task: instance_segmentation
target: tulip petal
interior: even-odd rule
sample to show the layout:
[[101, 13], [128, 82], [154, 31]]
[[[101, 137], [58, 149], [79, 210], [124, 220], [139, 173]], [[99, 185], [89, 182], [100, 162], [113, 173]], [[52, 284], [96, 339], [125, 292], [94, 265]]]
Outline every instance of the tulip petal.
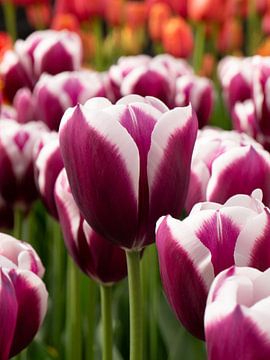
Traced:
[[254, 267], [262, 271], [263, 271], [269, 268], [270, 258], [270, 253], [266, 249], [270, 248], [270, 239], [269, 235], [270, 223], [270, 214], [268, 208], [265, 211], [249, 220], [244, 228], [241, 232], [239, 236], [236, 244], [235, 253], [235, 261], [236, 265], [241, 266], [247, 266]]
[[158, 252], [160, 269], [163, 286], [168, 299], [178, 318], [189, 331], [194, 335], [202, 339], [204, 338], [203, 327], [203, 317], [207, 295], [210, 285], [214, 278], [214, 270], [211, 261], [211, 253], [196, 237], [192, 231], [183, 222], [176, 220], [168, 216], [161, 221], [157, 227], [156, 240]]
[[11, 346], [16, 324], [18, 306], [15, 291], [12, 282], [2, 269], [0, 268], [0, 321], [1, 326], [0, 343], [0, 360], [8, 360]]
[[30, 271], [18, 270], [9, 270], [9, 275], [13, 283], [16, 294], [18, 306], [18, 312], [15, 332], [11, 348], [10, 356], [12, 357], [18, 353], [29, 344], [37, 332], [44, 318], [47, 307], [47, 299], [48, 295], [44, 284], [40, 278]]
[[93, 228], [106, 238], [116, 243], [128, 244], [133, 242], [136, 232], [138, 208], [139, 164], [139, 157], [138, 150], [132, 138], [121, 124], [104, 111], [90, 113], [79, 106], [75, 108], [67, 110], [62, 120], [60, 128], [60, 146], [71, 189], [76, 202], [85, 219]]
[[247, 222], [248, 218], [254, 216], [254, 212], [250, 209], [238, 207], [233, 207], [229, 208], [221, 208], [218, 210], [206, 210], [198, 212], [195, 216], [189, 217], [183, 221], [203, 244], [208, 248], [211, 253], [212, 259], [211, 259], [214, 269], [216, 275], [221, 271], [233, 265], [234, 265], [234, 251], [236, 242], [243, 225]]
[[183, 208], [188, 189], [190, 170], [191, 157], [198, 127], [196, 116], [192, 111], [191, 106], [182, 108], [176, 108], [164, 114], [160, 119], [153, 130], [150, 150], [148, 156], [147, 167], [149, 191], [150, 211], [150, 224], [155, 223], [158, 218], [163, 215], [170, 214], [175, 217], [179, 217]]
[[212, 164], [212, 175], [209, 182], [207, 190], [207, 200], [223, 203], [232, 196], [240, 193], [249, 194], [257, 188], [264, 189], [264, 204], [270, 204], [270, 193], [268, 184], [270, 183], [270, 156], [265, 150], [256, 149], [252, 146], [244, 146], [233, 149], [218, 157]]

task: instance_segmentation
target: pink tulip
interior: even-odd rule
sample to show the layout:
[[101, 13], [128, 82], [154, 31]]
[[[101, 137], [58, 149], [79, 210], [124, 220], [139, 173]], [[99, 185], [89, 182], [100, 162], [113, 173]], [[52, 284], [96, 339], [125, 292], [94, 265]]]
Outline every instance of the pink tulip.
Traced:
[[154, 229], [156, 220], [163, 214], [170, 213], [176, 216], [180, 216], [185, 199], [189, 177], [191, 156], [197, 130], [197, 121], [196, 116], [190, 107], [176, 108], [170, 111], [162, 102], [155, 98], [149, 97], [144, 98], [137, 95], [132, 95], [123, 98], [113, 106], [106, 98], [95, 98], [88, 101], [83, 105], [67, 110], [61, 122], [60, 129], [60, 146], [71, 189], [77, 204], [83, 216], [93, 229], [109, 240], [127, 249], [140, 249], [154, 241]]
[[179, 321], [194, 335], [202, 339], [204, 338], [203, 319], [207, 296], [211, 284], [215, 276], [225, 269], [235, 264], [239, 266], [251, 266], [263, 271], [270, 267], [269, 249], [270, 245], [270, 210], [261, 202], [262, 194], [260, 190], [256, 190], [250, 195], [237, 195], [229, 199], [224, 205], [208, 202], [196, 204], [190, 215], [182, 221], [166, 216], [159, 220], [156, 231], [156, 238], [162, 282], [167, 298]]
[[17, 122], [22, 123], [26, 123], [35, 120], [34, 107], [32, 96], [32, 92], [27, 88], [22, 88], [17, 91], [13, 101], [13, 104], [16, 111], [16, 118]]
[[270, 332], [270, 291], [269, 287], [270, 275], [270, 269], [261, 272], [253, 268], [243, 267], [244, 268], [231, 267], [218, 275], [214, 281], [209, 292], [205, 314], [205, 328], [207, 352], [209, 360], [249, 360], [258, 359], [265, 360], [270, 358], [270, 340], [269, 336]]

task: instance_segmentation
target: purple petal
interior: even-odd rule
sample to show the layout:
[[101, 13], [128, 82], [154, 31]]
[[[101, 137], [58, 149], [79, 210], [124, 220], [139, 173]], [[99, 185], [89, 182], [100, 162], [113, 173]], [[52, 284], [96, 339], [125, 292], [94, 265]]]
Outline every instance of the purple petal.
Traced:
[[91, 277], [102, 283], [113, 283], [118, 281], [125, 277], [127, 272], [125, 254], [123, 250], [104, 239], [90, 228], [86, 221], [83, 226], [84, 219], [80, 214], [77, 206], [70, 191], [65, 171], [63, 170], [60, 174], [57, 180], [55, 190], [55, 194], [60, 221], [63, 232], [66, 245], [70, 254], [81, 270]]
[[269, 186], [270, 180], [270, 156], [265, 150], [256, 149], [252, 146], [245, 146], [243, 147], [233, 149], [220, 156], [213, 162], [212, 169], [212, 175], [209, 182], [207, 190], [207, 200], [211, 201], [215, 201], [223, 204], [227, 199], [236, 194], [249, 194], [257, 188], [262, 189], [264, 194], [264, 204], [270, 204], [270, 190]]
[[[170, 214], [175, 217], [179, 217], [183, 208], [187, 193], [190, 173], [190, 166], [192, 153], [197, 131], [197, 121], [195, 113], [192, 112], [191, 107], [185, 108], [176, 108], [164, 114], [156, 125], [152, 134], [151, 145], [149, 153], [147, 166], [150, 204], [150, 228], [154, 225], [158, 218], [163, 215]], [[153, 241], [153, 239], [148, 240]]]
[[14, 269], [9, 271], [9, 275], [13, 283], [16, 294], [18, 306], [18, 312], [15, 332], [10, 353], [11, 357], [17, 354], [31, 342], [38, 330], [44, 318], [47, 308], [47, 299], [48, 295], [45, 286], [40, 278], [33, 273], [28, 271], [19, 271]]
[[208, 249], [199, 241], [185, 224], [168, 216], [161, 221], [157, 227], [156, 240], [158, 252], [160, 269], [163, 286], [169, 302], [181, 323], [194, 335], [202, 339], [204, 338], [203, 323], [203, 318], [207, 295], [210, 285], [214, 278], [214, 271], [211, 262], [211, 255]]
[[256, 268], [262, 271], [267, 270], [270, 266], [270, 253], [268, 250], [270, 247], [270, 217], [269, 210], [265, 208], [265, 211], [249, 220], [244, 228], [241, 232], [238, 238], [235, 251], [235, 261], [236, 265], [241, 266], [248, 266]]
[[0, 322], [1, 326], [0, 343], [0, 360], [8, 360], [15, 329], [18, 308], [16, 296], [14, 288], [12, 283], [8, 276], [0, 267]]
[[138, 150], [132, 138], [121, 124], [104, 111], [96, 112], [89, 112], [78, 106], [77, 108], [68, 110], [65, 114], [61, 123], [60, 132], [60, 146], [71, 189], [76, 202], [80, 210], [87, 221], [93, 228], [106, 238], [125, 247], [131, 247], [136, 233], [138, 212], [139, 161]]

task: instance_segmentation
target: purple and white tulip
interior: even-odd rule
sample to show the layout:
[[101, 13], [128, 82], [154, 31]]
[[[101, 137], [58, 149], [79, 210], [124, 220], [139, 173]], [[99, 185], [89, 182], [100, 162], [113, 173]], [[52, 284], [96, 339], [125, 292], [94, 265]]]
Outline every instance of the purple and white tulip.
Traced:
[[36, 117], [41, 120], [52, 130], [58, 130], [61, 119], [66, 109], [76, 105], [79, 103], [83, 103], [90, 98], [98, 96], [106, 96], [105, 80], [102, 74], [86, 70], [75, 72], [64, 72], [54, 76], [46, 74], [43, 74], [37, 83], [34, 89], [33, 96], [34, 100]]
[[238, 102], [242, 102], [252, 97], [252, 77], [253, 67], [252, 62], [253, 62], [252, 58], [241, 58], [229, 56], [221, 60], [218, 66], [218, 75], [222, 86], [224, 99], [230, 111], [233, 109], [234, 105]]
[[38, 256], [32, 247], [28, 244], [21, 242], [6, 234], [0, 234], [0, 316], [1, 320], [0, 341], [0, 360], [7, 360], [17, 354], [27, 346], [33, 339], [42, 324], [47, 308], [47, 299], [48, 295], [44, 284], [40, 277], [44, 272], [43, 266]]
[[58, 215], [54, 195], [55, 183], [58, 176], [64, 165], [60, 151], [59, 142], [59, 138], [58, 133], [54, 132], [45, 135], [36, 146], [37, 154], [35, 154], [35, 175], [38, 189], [42, 199], [47, 209], [52, 216], [58, 219]]
[[12, 120], [2, 120], [0, 123], [0, 178], [0, 193], [4, 200], [10, 205], [17, 205], [27, 209], [33, 200], [35, 200], [38, 194], [37, 191], [34, 178], [33, 157], [33, 149], [36, 143], [44, 132], [48, 131], [46, 126], [40, 122], [30, 122], [26, 124], [20, 124]]
[[95, 98], [88, 101], [84, 106], [79, 105], [66, 111], [60, 126], [60, 146], [72, 193], [83, 216], [93, 229], [105, 238], [124, 248], [139, 250], [154, 241], [154, 235], [155, 223], [160, 216], [168, 213], [174, 216], [180, 216], [185, 200], [189, 179], [191, 157], [197, 131], [197, 120], [191, 106], [170, 110], [162, 102], [155, 98], [149, 97], [144, 98], [137, 95], [132, 95], [123, 98], [114, 105], [108, 100], [104, 98]]
[[190, 74], [181, 76], [176, 80], [176, 91], [175, 102], [176, 106], [186, 106], [190, 103], [196, 112], [198, 119], [200, 129], [207, 124], [211, 115], [213, 108], [215, 95], [213, 86], [212, 81], [206, 78]]
[[15, 50], [19, 55], [22, 60], [26, 58], [31, 62], [33, 75], [38, 79], [42, 73], [57, 74], [61, 72], [79, 70], [82, 62], [82, 46], [80, 38], [77, 34], [66, 30], [59, 31], [47, 30], [39, 31], [32, 33], [29, 37], [24, 40], [17, 40], [15, 44]]
[[80, 269], [92, 278], [100, 283], [108, 285], [122, 280], [127, 274], [126, 257], [124, 251], [99, 235], [88, 225], [81, 215], [72, 195], [65, 170], [63, 168], [57, 179], [55, 187], [55, 199], [57, 206], [60, 222], [63, 232], [65, 243], [69, 253]]
[[217, 276], [212, 285], [208, 297], [204, 320], [205, 322], [206, 345], [209, 360], [249, 360], [258, 359], [265, 360], [270, 358], [270, 290], [269, 286], [270, 280], [270, 269], [263, 272], [258, 271], [257, 269], [245, 267], [240, 268], [233, 267], [224, 271]]
[[255, 190], [251, 196], [239, 195], [232, 197], [223, 205], [207, 202], [195, 205], [190, 215], [182, 221], [167, 216], [159, 220], [156, 231], [156, 238], [162, 282], [169, 302], [180, 322], [194, 335], [202, 339], [204, 338], [203, 319], [207, 296], [211, 284], [218, 273], [232, 265], [253, 267], [263, 271], [270, 267], [270, 210], [261, 202], [262, 194], [261, 190]]
[[192, 73], [192, 70], [184, 60], [177, 59], [167, 54], [163, 54], [152, 58], [145, 55], [122, 57], [118, 60], [117, 64], [112, 66], [109, 71], [109, 76], [111, 81], [111, 85], [115, 96], [115, 100], [119, 99], [123, 96], [131, 94], [137, 94], [143, 96], [154, 96], [165, 102], [167, 106], [172, 107], [174, 106], [175, 89], [175, 79], [180, 76]]
[[192, 209], [193, 205], [201, 201], [213, 201], [223, 203], [230, 197], [239, 193], [250, 194], [255, 188], [262, 188], [264, 195], [264, 204], [270, 205], [270, 189], [268, 185], [270, 180], [270, 156], [268, 152], [263, 149], [261, 145], [245, 134], [240, 134], [234, 131], [227, 131], [216, 129], [207, 128], [200, 131], [195, 146], [192, 160], [191, 173], [188, 194], [185, 207], [188, 213]]
[[25, 62], [22, 62], [20, 58], [16, 52], [12, 50], [10, 50], [5, 53], [3, 58], [0, 64], [0, 71], [1, 77], [3, 81], [3, 93], [8, 101], [12, 102], [13, 99], [17, 91], [21, 88], [26, 87], [32, 89], [34, 84], [33, 77], [31, 71], [30, 64], [25, 64]]

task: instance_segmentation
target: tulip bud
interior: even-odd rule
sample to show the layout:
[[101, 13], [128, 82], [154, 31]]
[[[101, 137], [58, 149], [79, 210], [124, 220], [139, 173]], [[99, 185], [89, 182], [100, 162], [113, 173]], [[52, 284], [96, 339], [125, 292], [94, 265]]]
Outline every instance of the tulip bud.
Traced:
[[164, 25], [162, 37], [162, 42], [165, 51], [174, 56], [178, 57], [182, 57], [186, 58], [190, 56], [192, 52], [194, 43], [193, 38], [192, 30], [188, 24], [183, 18], [179, 17], [173, 17]]
[[65, 170], [62, 170], [57, 179], [55, 187], [55, 199], [57, 206], [61, 226], [63, 231], [65, 243], [69, 253], [80, 269], [92, 278], [101, 283], [108, 285], [119, 281], [125, 277], [127, 273], [126, 258], [123, 250], [104, 239], [89, 226], [84, 220], [73, 198], [69, 185]]
[[269, 331], [270, 313], [269, 309], [270, 303], [270, 291], [268, 286], [270, 279], [270, 269], [261, 272], [253, 268], [241, 268], [233, 267], [224, 271], [217, 276], [212, 285], [209, 294], [205, 314], [205, 322], [206, 344], [208, 356], [208, 360], [225, 360], [229, 359], [234, 360], [241, 359], [268, 359], [270, 356], [270, 344]]
[[[79, 106], [67, 110], [61, 122], [60, 129], [60, 146], [72, 193], [82, 214], [91, 227], [105, 238], [126, 249], [140, 249], [154, 241], [154, 229], [156, 220], [163, 214], [168, 213], [180, 215], [186, 194], [190, 169], [191, 156], [197, 131], [197, 118], [191, 107], [177, 108], [169, 111], [165, 104], [155, 98], [148, 97], [144, 98], [137, 95], [131, 95], [123, 98], [114, 105], [104, 98], [95, 98], [87, 101], [84, 106]], [[100, 194], [104, 195], [101, 202]]]
[[44, 284], [39, 276], [43, 275], [44, 269], [38, 256], [30, 245], [19, 241], [10, 236], [4, 234], [0, 234], [0, 315], [2, 324], [0, 338], [0, 354], [1, 360], [7, 360], [17, 354], [27, 346], [33, 339], [43, 321], [47, 307], [47, 299], [48, 295]]
[[255, 190], [251, 195], [237, 195], [232, 197], [223, 205], [211, 202], [200, 203], [195, 205], [190, 215], [182, 221], [173, 218], [169, 216], [161, 218], [157, 224], [156, 238], [161, 276], [166, 295], [179, 321], [194, 335], [202, 339], [204, 335], [203, 319], [208, 292], [215, 276], [232, 265], [254, 267], [262, 271], [266, 270], [270, 265], [269, 249], [270, 243], [270, 212], [261, 201], [263, 193], [259, 190]]

